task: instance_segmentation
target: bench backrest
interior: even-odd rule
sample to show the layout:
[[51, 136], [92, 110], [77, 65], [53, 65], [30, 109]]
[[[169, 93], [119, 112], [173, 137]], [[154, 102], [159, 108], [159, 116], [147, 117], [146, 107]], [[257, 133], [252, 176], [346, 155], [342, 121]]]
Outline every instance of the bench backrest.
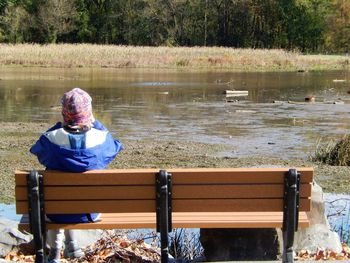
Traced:
[[[168, 169], [167, 171], [172, 174], [172, 212], [256, 212], [283, 211], [284, 185], [284, 175], [288, 172], [288, 168], [248, 168], [244, 169], [236, 168], [198, 168], [194, 169]], [[55, 171], [39, 171], [43, 175], [45, 207], [46, 213], [79, 213], [100, 212], [105, 213], [156, 212], [156, 202], [155, 177], [159, 170], [155, 169], [117, 169], [115, 170], [97, 170], [80, 173], [70, 173]], [[311, 186], [313, 178], [313, 168], [296, 168], [300, 175], [300, 204], [299, 211], [310, 211]], [[16, 171], [16, 210], [18, 214], [28, 214], [27, 184], [26, 179], [28, 171]]]

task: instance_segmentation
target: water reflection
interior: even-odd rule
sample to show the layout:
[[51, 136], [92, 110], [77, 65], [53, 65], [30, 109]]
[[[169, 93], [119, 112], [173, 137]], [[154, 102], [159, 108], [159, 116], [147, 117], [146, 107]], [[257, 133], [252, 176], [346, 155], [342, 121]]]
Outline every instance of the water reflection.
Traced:
[[[0, 118], [4, 121], [19, 121], [26, 122], [37, 121], [54, 122], [60, 118], [59, 99], [65, 91], [77, 86], [87, 90], [93, 97], [95, 115], [109, 126], [112, 131], [125, 138], [142, 138], [174, 140], [187, 140], [211, 143], [224, 143], [232, 146], [232, 150], [222, 154], [232, 156], [251, 155], [255, 154], [287, 157], [300, 156], [301, 151], [306, 155], [320, 136], [339, 136], [346, 133], [349, 126], [350, 96], [347, 92], [350, 88], [349, 72], [297, 73], [241, 73], [219, 72], [194, 72], [163, 70], [97, 69], [58, 69], [36, 68], [1, 68], [0, 73]], [[239, 98], [234, 102], [228, 102], [223, 94], [227, 89], [248, 90], [248, 96]], [[297, 103], [303, 102], [305, 97], [313, 94], [316, 98], [316, 104]], [[330, 104], [340, 98], [346, 104], [338, 105]], [[345, 79], [345, 82], [334, 82], [335, 79]], [[274, 101], [285, 101], [280, 103], [271, 103]]]
[[343, 195], [327, 193], [325, 195], [325, 201], [326, 215], [329, 221], [331, 228], [338, 233], [341, 241], [345, 243], [350, 244], [350, 195]]

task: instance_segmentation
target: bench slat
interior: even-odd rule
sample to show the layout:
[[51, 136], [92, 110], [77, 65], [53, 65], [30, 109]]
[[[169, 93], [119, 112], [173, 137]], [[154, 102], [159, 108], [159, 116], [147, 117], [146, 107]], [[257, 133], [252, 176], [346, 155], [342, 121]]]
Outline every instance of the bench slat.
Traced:
[[[169, 172], [173, 175], [172, 179], [174, 184], [198, 184], [198, 180], [199, 181], [204, 184], [227, 183], [254, 183], [279, 183], [283, 184], [284, 174], [290, 169], [284, 168], [196, 168], [194, 169], [169, 169], [168, 173]], [[301, 175], [300, 182], [303, 183], [307, 183], [312, 182], [313, 176], [313, 168], [296, 168]]]
[[[251, 183], [283, 183], [284, 173], [289, 170], [286, 168], [243, 168], [198, 168], [194, 169], [170, 169], [167, 171], [173, 174], [173, 184], [198, 184], [199, 181], [202, 184]], [[89, 171], [82, 173], [66, 173], [55, 171], [40, 171], [44, 176], [44, 185], [120, 185], [138, 185], [143, 184], [150, 185], [154, 185], [155, 175], [159, 170], [153, 169], [119, 169], [117, 170], [99, 170]], [[301, 183], [308, 183], [312, 182], [313, 176], [313, 168], [296, 168], [301, 174]], [[26, 171], [16, 171], [15, 177], [16, 185], [26, 185]], [[103, 180], [99, 180], [100, 174], [103, 174]]]
[[[44, 185], [48, 186], [49, 185], [143, 185], [154, 185], [155, 181], [155, 174], [159, 172], [159, 170], [153, 169], [119, 169], [117, 170], [97, 170], [89, 171], [82, 173], [76, 173], [53, 171], [39, 171], [40, 174], [44, 175]], [[16, 185], [26, 185], [26, 174], [29, 172], [21, 171], [16, 171], [15, 176]], [[103, 180], [101, 180], [101, 175], [103, 176]]]
[[[282, 211], [283, 205], [283, 199], [193, 199], [189, 200], [185, 199], [177, 199], [173, 201], [173, 212], [230, 212], [234, 211], [238, 212], [249, 211], [257, 212], [270, 211]], [[87, 213], [94, 212], [111, 213], [118, 212], [122, 213], [139, 212], [155, 212], [155, 200], [94, 200], [86, 201], [82, 200], [80, 201], [49, 201], [45, 202], [46, 213]], [[16, 204], [16, 212], [19, 214], [26, 214], [28, 209], [26, 201], [18, 201]], [[300, 199], [300, 211], [310, 211], [310, 199]]]
[[[282, 212], [273, 212], [263, 213], [247, 212], [243, 213], [236, 212], [232, 213], [173, 213], [173, 227], [176, 228], [278, 228], [282, 227], [283, 216]], [[62, 224], [48, 223], [46, 228], [51, 229], [61, 228], [64, 229], [106, 229], [137, 228], [155, 228], [155, 213], [140, 213], [110, 214], [102, 214], [100, 222], [84, 224]], [[299, 227], [304, 228], [309, 226], [309, 221], [305, 212], [299, 212]], [[24, 216], [19, 225], [19, 229], [29, 231], [28, 217]]]
[[[84, 200], [88, 199], [93, 200], [106, 200], [117, 199], [121, 200], [144, 199], [155, 199], [155, 186], [61, 186], [57, 187], [51, 186], [46, 186], [44, 192], [45, 200]], [[266, 185], [254, 185], [181, 185], [173, 185], [173, 199], [209, 198], [281, 198], [283, 195], [283, 186], [274, 184]], [[16, 187], [16, 201], [22, 201], [27, 200], [27, 187]], [[300, 194], [301, 198], [311, 196], [311, 184], [301, 184], [300, 189]]]
[[[190, 200], [173, 200], [173, 211], [176, 212], [250, 212], [248, 211], [257, 212], [269, 212], [267, 211], [275, 212], [283, 210], [283, 199], [208, 199], [210, 200], [202, 199], [197, 200], [194, 199]], [[311, 204], [309, 199], [300, 199], [300, 206], [299, 211], [310, 211]]]

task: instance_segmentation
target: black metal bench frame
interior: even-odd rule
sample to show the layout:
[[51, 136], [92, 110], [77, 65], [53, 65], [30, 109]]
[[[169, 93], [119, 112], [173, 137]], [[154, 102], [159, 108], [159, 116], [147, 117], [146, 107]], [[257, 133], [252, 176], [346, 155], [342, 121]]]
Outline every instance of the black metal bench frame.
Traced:
[[[29, 214], [30, 230], [33, 235], [36, 249], [36, 262], [41, 263], [45, 262], [46, 256], [45, 250], [46, 236], [45, 210], [43, 176], [36, 171], [31, 171], [27, 177]], [[291, 169], [285, 174], [284, 183], [284, 200], [283, 223], [282, 232], [283, 230], [283, 249], [282, 262], [293, 263], [293, 252], [294, 234], [298, 227], [299, 203], [299, 198], [300, 176], [296, 169]], [[168, 262], [168, 235], [172, 230], [172, 185], [171, 174], [164, 170], [160, 170], [155, 179], [156, 195], [156, 218], [157, 232], [160, 233], [161, 253], [161, 262], [164, 263]]]

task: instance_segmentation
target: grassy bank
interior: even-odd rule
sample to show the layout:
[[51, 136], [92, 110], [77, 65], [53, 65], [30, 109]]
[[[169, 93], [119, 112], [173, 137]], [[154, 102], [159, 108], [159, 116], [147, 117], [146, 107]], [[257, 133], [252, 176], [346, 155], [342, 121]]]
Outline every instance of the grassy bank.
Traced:
[[50, 45], [22, 44], [14, 45], [0, 44], [0, 65], [5, 66], [26, 66], [61, 67], [65, 68], [76, 67], [139, 68], [179, 68], [202, 69], [222, 69], [236, 71], [301, 71], [350, 69], [350, 56], [319, 55], [303, 55], [299, 53], [281, 50], [239, 49], [216, 47], [141, 47], [106, 45], [80, 44], [54, 44]]

